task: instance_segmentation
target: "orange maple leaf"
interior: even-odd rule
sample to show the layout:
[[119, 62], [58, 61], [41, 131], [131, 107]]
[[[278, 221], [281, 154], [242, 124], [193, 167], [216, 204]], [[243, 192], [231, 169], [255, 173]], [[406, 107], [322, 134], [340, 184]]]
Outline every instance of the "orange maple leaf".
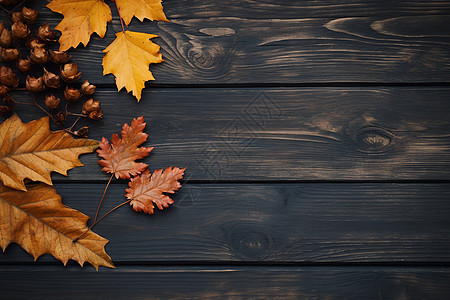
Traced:
[[116, 84], [119, 90], [125, 87], [129, 93], [131, 91], [138, 101], [141, 99], [141, 91], [145, 86], [145, 82], [149, 80], [155, 80], [152, 74], [149, 70], [150, 63], [160, 63], [163, 61], [161, 53], [159, 51], [160, 47], [156, 44], [152, 43], [150, 39], [158, 36], [155, 35], [137, 32], [125, 31], [116, 34], [116, 39], [102, 52], [106, 52], [103, 59], [104, 75], [111, 73], [116, 77]]
[[165, 193], [173, 193], [181, 187], [181, 184], [178, 182], [183, 176], [185, 169], [168, 167], [163, 173], [162, 169], [155, 170], [153, 174], [151, 174], [148, 169], [140, 175], [131, 179], [129, 183], [129, 189], [126, 189], [126, 197], [130, 200], [130, 204], [135, 211], [141, 212], [141, 211], [147, 214], [153, 214], [154, 210], [154, 202], [161, 211], [165, 207], [167, 207], [174, 202], [169, 196], [162, 194]]
[[152, 151], [153, 147], [137, 147], [147, 140], [148, 134], [142, 132], [146, 125], [142, 116], [136, 119], [133, 119], [130, 126], [125, 122], [121, 131], [122, 140], [117, 134], [113, 134], [111, 140], [111, 145], [104, 136], [99, 144], [98, 155], [104, 159], [97, 162], [103, 167], [102, 171], [114, 174], [116, 178], [128, 179], [132, 176], [139, 174], [147, 168], [147, 164], [141, 163], [136, 163], [135, 160], [144, 158]]
[[[97, 270], [100, 265], [115, 268], [104, 248], [108, 241], [88, 229], [86, 225], [88, 217], [80, 212], [63, 205], [60, 197], [53, 187], [41, 183], [36, 185], [28, 186], [28, 192], [15, 190], [0, 184], [0, 247], [4, 250], [11, 243], [17, 243], [36, 259], [43, 254], [50, 254], [65, 264], [71, 259], [78, 261], [82, 267], [85, 262], [90, 262]], [[74, 239], [82, 235], [84, 237], [74, 242]]]
[[127, 26], [129, 25], [133, 16], [137, 18], [142, 21], [146, 18], [152, 20], [168, 21], [163, 11], [163, 7], [160, 0], [115, 0], [118, 9], [122, 18]]
[[63, 33], [59, 39], [60, 47], [59, 51], [65, 51], [72, 47], [76, 48], [81, 42], [85, 47], [88, 43], [91, 35], [95, 32], [102, 38], [103, 38], [106, 32], [107, 22], [111, 22], [112, 18], [111, 11], [108, 5], [101, 0], [54, 0], [47, 5], [52, 11], [60, 13], [64, 15], [64, 18], [55, 28]]

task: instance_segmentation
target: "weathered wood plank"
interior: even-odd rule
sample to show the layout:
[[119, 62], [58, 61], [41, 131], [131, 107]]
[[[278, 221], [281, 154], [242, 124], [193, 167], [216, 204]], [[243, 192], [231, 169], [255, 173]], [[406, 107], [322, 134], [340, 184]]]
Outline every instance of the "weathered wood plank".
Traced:
[[[133, 22], [130, 30], [143, 31], [160, 35], [155, 41], [161, 46], [165, 63], [150, 67], [156, 78], [155, 84], [214, 84], [259, 83], [290, 84], [323, 82], [450, 82], [450, 6], [448, 1], [419, 2], [413, 1], [402, 1], [394, 3], [390, 1], [351, 1], [347, 3], [327, 1], [288, 2], [272, 1], [246, 1], [237, 5], [235, 0], [229, 3], [197, 1], [168, 1], [166, 11], [172, 22]], [[121, 31], [120, 22], [115, 18], [103, 40], [94, 37], [88, 47], [72, 52], [74, 57], [87, 77], [94, 83], [114, 83], [113, 75], [103, 77], [101, 63], [103, 55], [102, 51], [115, 37], [115, 32]], [[43, 9], [42, 17], [54, 26], [61, 20], [60, 16]]]
[[[165, 168], [171, 166], [188, 167], [187, 178], [195, 180], [400, 180], [406, 179], [429, 180], [450, 180], [450, 119], [449, 88], [296, 88], [276, 89], [156, 89], [146, 90], [140, 103], [112, 90], [98, 90], [94, 97], [102, 102], [105, 118], [96, 125], [91, 121], [91, 137], [99, 139], [103, 136], [110, 138], [113, 132], [119, 132], [123, 123], [130, 122], [133, 116], [144, 115], [148, 124], [149, 144], [156, 148], [146, 160], [154, 168]], [[71, 170], [69, 180], [104, 180], [108, 177], [100, 171], [95, 154], [81, 157], [87, 167]], [[23, 105], [18, 110], [25, 121], [36, 118], [39, 112], [36, 108]], [[23, 94], [17, 93], [18, 101], [31, 101], [23, 98]]]
[[[174, 195], [175, 206], [150, 216], [136, 213], [129, 207], [123, 207], [94, 228], [96, 232], [110, 240], [106, 248], [115, 262], [149, 262], [169, 263], [180, 262], [240, 262], [327, 263], [360, 262], [368, 263], [405, 262], [450, 262], [450, 184], [312, 184], [186, 184]], [[62, 195], [64, 203], [91, 216], [95, 215], [96, 207], [103, 191], [104, 184], [56, 184], [57, 191]], [[32, 258], [16, 245], [10, 245], [0, 257], [1, 263], [32, 262]], [[127, 184], [115, 184], [109, 189], [102, 212], [126, 200], [124, 196]], [[43, 256], [38, 262], [56, 262], [51, 256]]]
[[70, 267], [69, 272], [53, 266], [30, 267], [22, 266], [9, 266], [0, 268], [0, 275], [2, 291], [2, 299], [27, 299], [31, 298], [60, 299], [63, 294], [64, 299], [97, 299], [101, 298], [128, 299], [273, 299], [424, 299], [447, 300], [450, 296], [450, 289], [448, 283], [450, 279], [450, 269], [434, 267], [430, 268], [418, 267], [403, 268], [381, 267], [260, 267], [229, 266], [219, 267], [161, 267], [143, 266], [129, 267], [121, 266], [116, 270], [103, 270], [98, 272]]

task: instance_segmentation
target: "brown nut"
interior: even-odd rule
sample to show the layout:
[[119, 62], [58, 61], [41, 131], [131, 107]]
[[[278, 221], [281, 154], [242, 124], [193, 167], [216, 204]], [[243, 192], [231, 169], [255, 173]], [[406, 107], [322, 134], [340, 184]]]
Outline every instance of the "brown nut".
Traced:
[[30, 92], [34, 92], [34, 93], [43, 91], [45, 89], [45, 85], [42, 77], [35, 78], [29, 75], [27, 75], [26, 82], [26, 89]]
[[67, 52], [58, 51], [54, 51], [50, 49], [49, 51], [50, 55], [50, 59], [54, 62], [59, 64], [63, 64], [67, 62], [71, 56], [66, 53]]
[[20, 22], [24, 22], [23, 16], [21, 12], [13, 12], [11, 15], [11, 20], [13, 23]]
[[19, 80], [17, 76], [11, 68], [3, 66], [1, 66], [0, 71], [0, 83], [9, 87], [17, 87], [19, 83]]
[[10, 31], [5, 28], [3, 22], [1, 22], [0, 25], [0, 45], [4, 47], [8, 47], [11, 45], [12, 41], [12, 35]]
[[61, 124], [65, 122], [66, 120], [66, 116], [63, 112], [59, 112], [54, 116], [54, 120], [57, 124]]
[[52, 94], [51, 95], [47, 95], [45, 98], [45, 105], [50, 109], [55, 109], [59, 106], [60, 100], [61, 99], [57, 98]]
[[12, 110], [11, 107], [10, 107], [6, 105], [0, 105], [0, 114], [4, 115], [8, 115], [11, 111]]
[[41, 39], [45, 41], [54, 41], [56, 36], [56, 32], [50, 30], [50, 26], [49, 24], [45, 22], [44, 24], [39, 27], [37, 34], [37, 36]]
[[38, 16], [38, 11], [30, 8], [24, 7], [22, 9], [22, 17], [25, 23], [30, 24], [32, 24], [37, 20]]
[[65, 99], [69, 102], [75, 102], [79, 100], [82, 95], [81, 92], [77, 89], [72, 87], [66, 86], [65, 90], [64, 91], [64, 95]]
[[16, 102], [15, 101], [13, 97], [9, 94], [8, 94], [4, 96], [3, 100], [4, 104], [11, 106], [14, 106]]
[[28, 27], [25, 23], [19, 21], [14, 23], [13, 24], [11, 28], [12, 33], [12, 37], [19, 40], [27, 38], [30, 34], [30, 31]]
[[10, 92], [8, 91], [10, 91], [8, 87], [4, 85], [0, 85], [0, 96], [4, 96]]
[[74, 132], [75, 135], [81, 137], [87, 137], [88, 133], [88, 127], [84, 126], [86, 127], [81, 127], [81, 128], [75, 131]]
[[101, 112], [102, 110], [100, 106], [100, 101], [95, 101], [91, 98], [84, 103], [82, 109], [82, 114], [87, 115], [92, 112], [95, 111], [99, 111]]
[[81, 77], [81, 72], [78, 72], [77, 65], [76, 63], [69, 63], [62, 65], [60, 68], [60, 73], [63, 80], [70, 83], [75, 81]]
[[27, 59], [19, 59], [16, 64], [16, 65], [21, 72], [26, 73], [30, 72], [32, 67], [31, 62]]
[[94, 111], [90, 113], [89, 114], [89, 118], [93, 120], [100, 120], [103, 116], [101, 109], [100, 111]]
[[61, 79], [60, 81], [60, 76], [55, 74], [48, 71], [44, 68], [44, 72], [43, 79], [46, 86], [50, 88], [54, 88], [56, 89], [60, 87]]
[[96, 87], [88, 82], [88, 80], [85, 80], [81, 86], [81, 92], [86, 95], [92, 95], [95, 91]]
[[3, 61], [14, 61], [19, 59], [20, 55], [18, 49], [10, 48], [1, 48], [0, 51], [0, 55]]
[[31, 38], [26, 42], [26, 46], [30, 49], [37, 47], [43, 48], [45, 45], [45, 43], [35, 38]]
[[47, 50], [43, 47], [35, 47], [30, 51], [30, 55], [29, 58], [31, 61], [32, 62], [38, 64], [46, 64], [49, 59], [49, 55], [47, 54]]

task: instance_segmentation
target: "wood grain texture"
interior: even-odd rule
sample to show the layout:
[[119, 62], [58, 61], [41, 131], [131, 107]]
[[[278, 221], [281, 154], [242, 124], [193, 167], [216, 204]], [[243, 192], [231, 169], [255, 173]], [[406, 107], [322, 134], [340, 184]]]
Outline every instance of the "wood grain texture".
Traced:
[[[200, 263], [204, 262], [301, 263], [429, 263], [450, 262], [450, 184], [338, 184], [307, 184], [185, 184], [174, 196], [175, 205], [151, 216], [136, 213], [127, 205], [103, 221], [95, 228], [95, 232], [110, 240], [106, 250], [115, 263], [174, 263], [181, 262]], [[90, 216], [95, 215], [96, 207], [103, 191], [103, 184], [58, 184], [54, 187], [62, 195], [63, 203]], [[102, 212], [126, 200], [124, 196], [127, 184], [115, 184], [109, 188]], [[0, 255], [0, 263], [30, 262], [34, 260], [15, 244], [7, 248], [5, 253]], [[46, 256], [39, 259], [37, 263], [56, 262], [53, 258]]]
[[[450, 82], [450, 4], [446, 1], [395, 1], [350, 1], [337, 3], [332, 1], [272, 1], [233, 1], [225, 3], [212, 1], [169, 1], [166, 5], [166, 12], [171, 22], [132, 22], [130, 29], [160, 35], [154, 41], [160, 45], [165, 62], [150, 68], [157, 80], [151, 83], [172, 85], [183, 84], [260, 84], [264, 83], [281, 84], [348, 82]], [[112, 74], [103, 78], [101, 63], [103, 55], [102, 51], [115, 37], [115, 33], [121, 31], [120, 23], [116, 17], [109, 27], [104, 41], [94, 37], [87, 48], [73, 51], [73, 58], [79, 63], [80, 69], [92, 82], [110, 84], [114, 82]], [[44, 9], [42, 15], [53, 27], [61, 20], [61, 16]]]
[[[449, 88], [297, 88], [247, 89], [157, 89], [146, 90], [140, 103], [123, 93], [118, 94], [112, 89], [99, 89], [93, 97], [101, 101], [105, 115], [99, 123], [91, 122], [91, 138], [111, 137], [112, 133], [119, 132], [123, 124], [140, 115], [145, 117], [149, 142], [145, 145], [156, 147], [146, 161], [153, 169], [174, 166], [187, 169], [186, 178], [190, 180], [405, 180], [450, 180], [450, 119]], [[69, 173], [70, 177], [54, 176], [54, 180], [108, 180], [97, 164], [98, 157], [94, 154], [80, 157], [86, 167], [73, 169]], [[38, 109], [23, 104], [17, 111], [26, 122], [37, 117]], [[17, 93], [16, 98], [20, 101], [31, 101], [23, 94]]]
[[235, 266], [213, 267], [147, 267], [143, 266], [129, 267], [119, 266], [117, 270], [103, 270], [98, 272], [70, 267], [66, 270], [52, 266], [29, 267], [23, 266], [7, 266], [0, 270], [2, 293], [2, 299], [28, 299], [32, 298], [61, 299], [62, 294], [65, 299], [101, 299], [106, 298], [125, 299], [301, 299], [422, 299], [447, 300], [450, 296], [450, 289], [448, 285], [450, 268], [427, 268], [413, 267], [409, 268], [367, 267], [305, 267], [301, 268], [291, 267], [243, 267]]

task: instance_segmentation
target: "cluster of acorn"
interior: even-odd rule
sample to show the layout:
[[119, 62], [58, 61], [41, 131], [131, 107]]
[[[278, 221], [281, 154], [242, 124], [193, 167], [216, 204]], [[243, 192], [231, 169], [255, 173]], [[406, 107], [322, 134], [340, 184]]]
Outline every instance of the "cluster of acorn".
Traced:
[[[16, 102], [11, 95], [11, 91], [19, 86], [19, 78], [11, 67], [14, 63], [19, 71], [26, 74], [25, 89], [34, 95], [43, 91], [63, 89], [63, 95], [67, 103], [65, 111], [57, 111], [61, 100], [52, 93], [46, 94], [44, 102], [53, 121], [61, 126], [70, 114], [67, 110], [67, 105], [76, 102], [84, 95], [89, 96], [93, 94], [96, 87], [85, 80], [79, 89], [69, 85], [77, 81], [81, 76], [75, 62], [69, 62], [70, 56], [65, 52], [46, 49], [46, 43], [55, 41], [56, 32], [50, 30], [49, 24], [45, 23], [37, 28], [36, 37], [31, 36], [32, 25], [37, 20], [38, 11], [24, 7], [19, 11], [10, 13], [11, 29], [6, 28], [2, 20], [0, 24], [0, 59], [11, 66], [0, 66], [0, 95], [3, 99], [3, 105], [0, 105], [0, 113], [6, 115], [14, 109]], [[100, 120], [103, 115], [99, 101], [95, 101], [91, 98], [84, 103], [81, 116], [87, 117], [93, 120]], [[28, 52], [26, 57], [22, 57], [18, 47], [21, 41], [26, 47]], [[83, 127], [82, 129], [71, 133], [84, 137], [87, 133], [87, 128]], [[42, 76], [34, 77], [28, 74], [37, 66]], [[51, 67], [58, 69], [57, 74], [47, 71]], [[62, 83], [66, 83], [65, 88]]]

